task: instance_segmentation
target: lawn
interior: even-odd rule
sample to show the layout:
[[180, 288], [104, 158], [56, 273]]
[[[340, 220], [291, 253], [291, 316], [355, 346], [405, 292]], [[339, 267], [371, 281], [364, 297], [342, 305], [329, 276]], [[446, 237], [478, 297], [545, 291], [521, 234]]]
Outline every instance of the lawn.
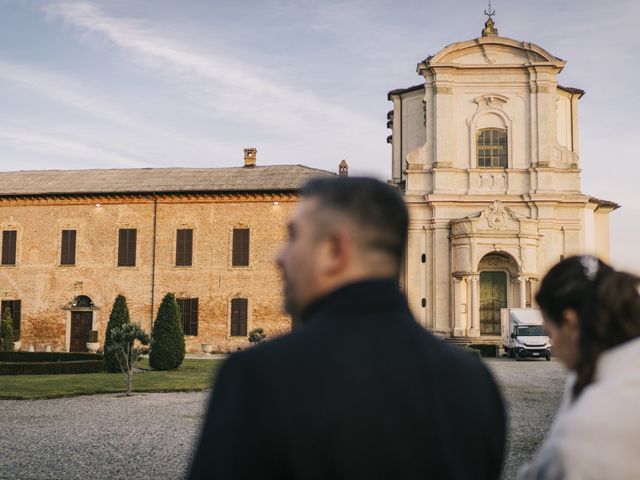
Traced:
[[[41, 375], [8, 375], [0, 376], [0, 399], [30, 399], [51, 398], [108, 393], [124, 393], [126, 389], [126, 377], [121, 373], [93, 373], [89, 374]], [[158, 371], [146, 370], [135, 374], [133, 380], [133, 392], [160, 392], [193, 391], [203, 390], [210, 387], [213, 377], [222, 360], [215, 360], [185, 359], [182, 365], [177, 370], [167, 371]], [[147, 359], [141, 361], [139, 366], [144, 369], [149, 368]]]

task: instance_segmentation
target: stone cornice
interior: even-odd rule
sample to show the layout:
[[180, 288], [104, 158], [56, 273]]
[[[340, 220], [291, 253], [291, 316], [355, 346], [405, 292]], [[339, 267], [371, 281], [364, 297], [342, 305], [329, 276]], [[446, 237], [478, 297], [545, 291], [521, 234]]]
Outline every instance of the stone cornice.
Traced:
[[[522, 68], [527, 66], [540, 67], [550, 67], [554, 69], [558, 72], [562, 70], [566, 63], [564, 60], [556, 57], [544, 49], [532, 43], [520, 41], [506, 37], [494, 36], [488, 36], [465, 41], [457, 42], [449, 45], [441, 50], [436, 54], [419, 63], [417, 67], [417, 72], [422, 75], [425, 70], [443, 67], [460, 69], [477, 68], [489, 69], [502, 68]], [[471, 49], [480, 50], [484, 53], [485, 49], [484, 47], [488, 45], [514, 49], [524, 53], [528, 59], [528, 62], [521, 64], [493, 64], [489, 62], [483, 65], [464, 65], [447, 61], [447, 58], [458, 52]]]
[[199, 192], [195, 193], [185, 192], [177, 192], [173, 193], [110, 194], [36, 195], [12, 196], [0, 196], [0, 207], [5, 206], [39, 205], [44, 206], [60, 206], [93, 204], [108, 205], [131, 204], [150, 204], [156, 200], [158, 204], [172, 204], [223, 203], [248, 202], [256, 203], [281, 202], [296, 202], [299, 198], [299, 192], [245, 192], [241, 193], [235, 192]]

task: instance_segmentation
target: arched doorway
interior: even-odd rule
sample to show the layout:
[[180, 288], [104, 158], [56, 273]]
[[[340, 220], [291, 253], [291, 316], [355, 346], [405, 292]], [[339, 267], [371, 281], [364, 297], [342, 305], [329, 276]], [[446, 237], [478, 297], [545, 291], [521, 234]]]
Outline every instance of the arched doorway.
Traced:
[[508, 303], [507, 298], [507, 275], [505, 272], [493, 271], [480, 272], [480, 331], [481, 335], [501, 335], [500, 316], [500, 310], [507, 307]]
[[84, 295], [80, 295], [73, 300], [69, 306], [71, 311], [70, 330], [70, 335], [69, 352], [87, 352], [86, 344], [88, 340], [89, 334], [93, 327], [93, 316], [94, 304], [90, 297]]
[[506, 253], [498, 252], [486, 255], [480, 262], [478, 269], [480, 273], [479, 282], [479, 305], [480, 335], [497, 336], [501, 335], [501, 317], [500, 312], [502, 308], [506, 308], [512, 303], [513, 293], [512, 279], [517, 278], [518, 266], [512, 256]]

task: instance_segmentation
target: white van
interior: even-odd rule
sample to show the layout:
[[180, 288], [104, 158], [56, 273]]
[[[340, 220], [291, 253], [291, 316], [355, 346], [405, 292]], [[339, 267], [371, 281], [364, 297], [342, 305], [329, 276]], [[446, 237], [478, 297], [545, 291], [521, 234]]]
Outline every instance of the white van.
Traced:
[[503, 308], [501, 311], [502, 343], [505, 351], [509, 357], [518, 360], [525, 357], [544, 357], [548, 362], [551, 358], [551, 345], [549, 337], [543, 327], [543, 320], [540, 310], [528, 308]]

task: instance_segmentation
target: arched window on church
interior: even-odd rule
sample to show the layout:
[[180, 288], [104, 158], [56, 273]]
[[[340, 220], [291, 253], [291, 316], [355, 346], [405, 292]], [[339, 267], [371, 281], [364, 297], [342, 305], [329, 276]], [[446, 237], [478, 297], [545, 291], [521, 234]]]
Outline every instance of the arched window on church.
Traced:
[[477, 153], [478, 167], [491, 168], [496, 168], [507, 167], [507, 133], [506, 129], [490, 128], [478, 130], [477, 137]]

